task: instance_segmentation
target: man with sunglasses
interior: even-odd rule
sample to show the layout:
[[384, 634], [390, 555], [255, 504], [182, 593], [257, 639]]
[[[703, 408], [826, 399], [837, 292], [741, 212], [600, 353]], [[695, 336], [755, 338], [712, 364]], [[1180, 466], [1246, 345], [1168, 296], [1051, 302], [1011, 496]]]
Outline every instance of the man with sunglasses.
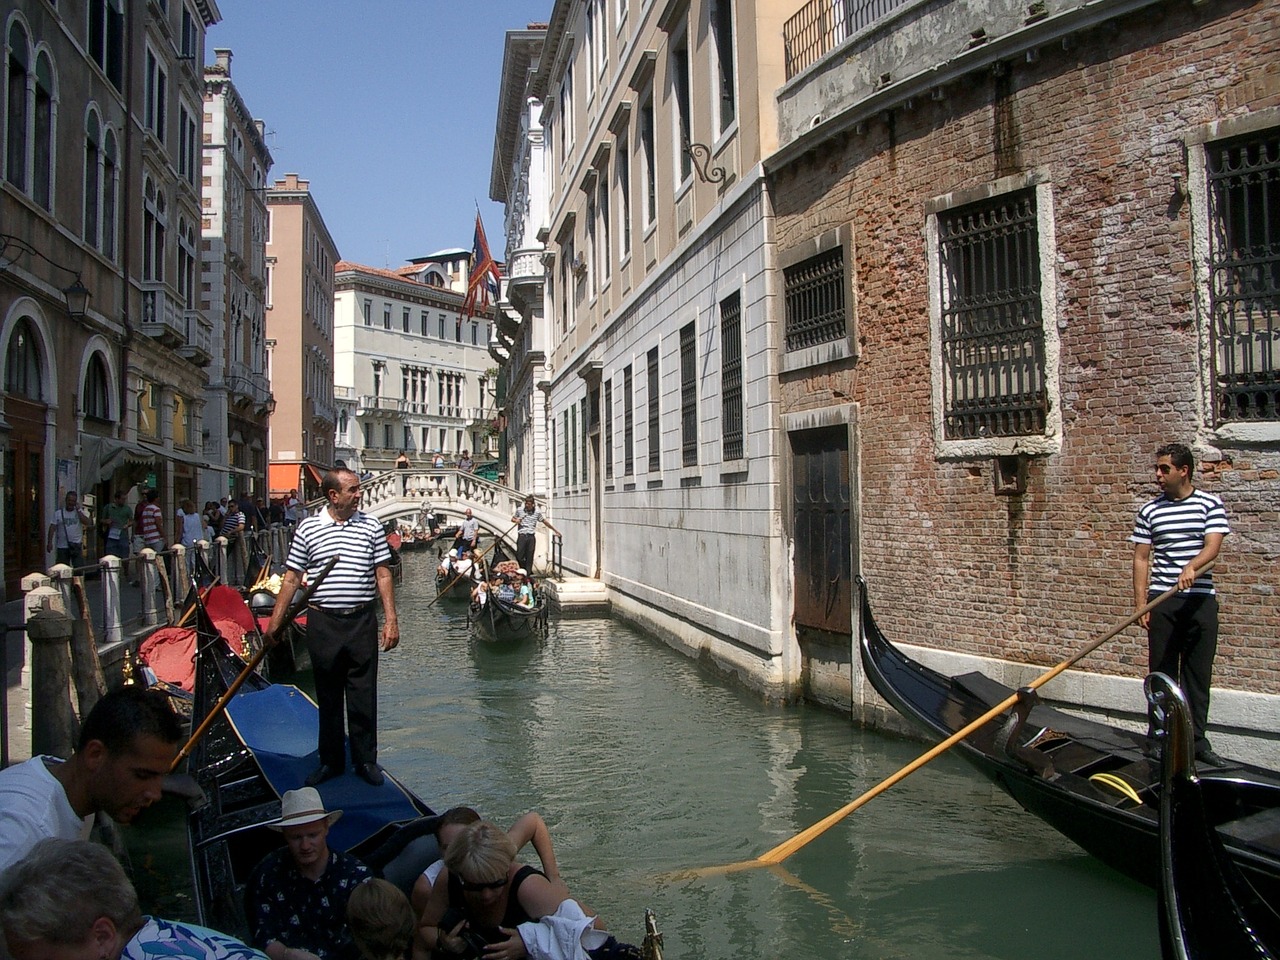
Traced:
[[1222, 766], [1223, 760], [1213, 751], [1206, 736], [1212, 669], [1218, 635], [1218, 603], [1211, 573], [1198, 573], [1218, 556], [1224, 537], [1230, 532], [1224, 502], [1215, 495], [1195, 488], [1192, 482], [1194, 459], [1189, 447], [1173, 442], [1157, 449], [1155, 471], [1161, 494], [1140, 509], [1131, 539], [1135, 546], [1133, 561], [1134, 606], [1140, 608], [1175, 585], [1179, 592], [1138, 620], [1148, 631], [1150, 672], [1164, 672], [1178, 683], [1188, 699], [1194, 727], [1196, 759], [1204, 763]]

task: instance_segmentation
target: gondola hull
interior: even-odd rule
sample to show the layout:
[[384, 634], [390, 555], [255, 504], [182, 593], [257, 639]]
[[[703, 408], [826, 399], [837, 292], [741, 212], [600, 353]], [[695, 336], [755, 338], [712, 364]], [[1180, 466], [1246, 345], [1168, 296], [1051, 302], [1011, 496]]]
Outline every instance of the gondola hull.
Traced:
[[542, 636], [546, 629], [547, 619], [546, 601], [542, 599], [535, 607], [526, 607], [500, 600], [492, 595], [483, 605], [473, 606], [471, 613], [471, 622], [480, 638], [488, 642], [505, 643], [518, 643]]
[[[306, 773], [316, 765], [315, 744], [317, 717], [314, 703], [295, 687], [272, 683], [252, 672], [230, 704], [193, 748], [187, 769], [201, 787], [209, 801], [188, 814], [188, 839], [197, 919], [207, 926], [243, 937], [249, 935], [243, 900], [244, 885], [252, 870], [265, 854], [283, 844], [282, 835], [266, 826], [280, 815], [280, 797], [285, 790], [302, 786]], [[373, 788], [349, 775], [328, 782], [319, 788], [328, 803], [348, 809], [329, 836], [330, 846], [360, 855], [384, 842], [401, 825], [433, 811], [388, 773], [385, 787]], [[246, 665], [221, 642], [202, 642], [212, 626], [201, 607], [194, 708], [196, 718], [204, 718]], [[263, 737], [261, 726], [275, 722], [295, 744], [266, 751], [248, 746]], [[337, 830], [354, 815], [356, 823], [344, 836]], [[342, 803], [333, 803], [335, 791], [340, 792]]]
[[[1145, 737], [1037, 705], [1006, 748], [997, 740], [1009, 714], [992, 719], [954, 747], [956, 751], [1020, 804], [1103, 862], [1148, 886], [1156, 887], [1160, 874], [1158, 765], [1144, 755]], [[870, 607], [865, 582], [858, 580], [862, 595], [861, 659], [868, 678], [879, 694], [903, 715], [918, 722], [942, 739], [965, 727], [1014, 692], [979, 673], [948, 677], [909, 658], [880, 633]], [[1280, 777], [1275, 772], [1234, 763], [1202, 777], [1204, 793], [1213, 822], [1233, 860], [1263, 898], [1280, 903]]]

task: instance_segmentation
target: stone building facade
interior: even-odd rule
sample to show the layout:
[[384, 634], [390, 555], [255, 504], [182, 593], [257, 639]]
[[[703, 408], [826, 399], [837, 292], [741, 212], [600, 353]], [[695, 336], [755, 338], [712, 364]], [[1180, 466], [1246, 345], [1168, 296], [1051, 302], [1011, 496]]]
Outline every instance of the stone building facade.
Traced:
[[[795, 67], [778, 93], [779, 149], [766, 163], [776, 219], [781, 361], [780, 410], [793, 464], [823, 464], [848, 479], [849, 565], [866, 577], [883, 629], [950, 673], [978, 667], [1021, 684], [1035, 675], [1013, 664], [1052, 665], [1133, 612], [1130, 535], [1136, 509], [1154, 494], [1155, 447], [1175, 439], [1194, 446], [1198, 485], [1225, 498], [1233, 527], [1216, 574], [1223, 605], [1210, 734], [1222, 753], [1268, 759], [1266, 740], [1234, 741], [1234, 733], [1280, 734], [1280, 669], [1271, 653], [1279, 623], [1280, 495], [1280, 288], [1280, 19], [1276, 3], [1065, 3], [990, 4], [979, 24], [960, 5], [899, 3], [870, 23], [832, 23], [820, 48], [787, 47]], [[1146, 638], [1135, 626], [1115, 638], [1045, 694], [1111, 716], [1141, 717]], [[799, 636], [814, 695], [856, 709], [872, 701], [843, 632], [800, 617]], [[800, 580], [802, 496], [785, 517]]]

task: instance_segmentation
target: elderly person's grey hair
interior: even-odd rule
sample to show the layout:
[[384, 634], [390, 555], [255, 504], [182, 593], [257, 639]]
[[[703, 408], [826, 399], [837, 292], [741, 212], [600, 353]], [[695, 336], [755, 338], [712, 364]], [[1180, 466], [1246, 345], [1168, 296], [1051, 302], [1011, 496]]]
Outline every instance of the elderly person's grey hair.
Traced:
[[50, 944], [74, 945], [88, 940], [95, 920], [105, 917], [112, 921], [118, 930], [131, 930], [142, 922], [136, 891], [118, 861], [104, 846], [90, 841], [49, 838], [38, 843], [27, 856], [8, 870], [0, 887], [0, 925], [11, 940], [20, 942], [43, 941]]

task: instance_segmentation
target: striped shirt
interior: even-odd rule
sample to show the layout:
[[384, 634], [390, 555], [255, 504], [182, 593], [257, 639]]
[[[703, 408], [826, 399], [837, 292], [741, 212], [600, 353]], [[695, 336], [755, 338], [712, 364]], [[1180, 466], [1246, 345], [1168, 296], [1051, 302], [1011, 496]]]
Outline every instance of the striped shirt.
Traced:
[[163, 548], [164, 540], [161, 525], [163, 521], [163, 515], [159, 506], [153, 502], [149, 502], [141, 509], [137, 526], [137, 532], [147, 546], [159, 549]]
[[531, 513], [521, 509], [513, 519], [517, 520], [519, 525], [518, 531], [518, 535], [536, 534], [537, 524], [543, 520], [543, 515], [540, 510], [535, 508]]
[[241, 512], [236, 510], [228, 512], [221, 525], [219, 533], [221, 536], [230, 537], [245, 525], [245, 515]]
[[[1175, 586], [1183, 569], [1204, 547], [1206, 535], [1230, 533], [1224, 502], [1215, 495], [1194, 489], [1191, 494], [1180, 500], [1172, 500], [1163, 494], [1140, 509], [1130, 541], [1139, 544], [1149, 544], [1152, 548], [1149, 589], [1152, 593], [1163, 592]], [[1215, 594], [1211, 572], [1197, 577], [1188, 594]]]
[[390, 565], [391, 555], [382, 526], [376, 519], [358, 511], [345, 522], [336, 521], [327, 507], [315, 515], [304, 518], [297, 524], [286, 562], [288, 569], [305, 573], [308, 579], [314, 578], [332, 557], [339, 556], [339, 561], [310, 598], [311, 603], [322, 607], [341, 608], [359, 605], [373, 600], [377, 594], [375, 567]]

